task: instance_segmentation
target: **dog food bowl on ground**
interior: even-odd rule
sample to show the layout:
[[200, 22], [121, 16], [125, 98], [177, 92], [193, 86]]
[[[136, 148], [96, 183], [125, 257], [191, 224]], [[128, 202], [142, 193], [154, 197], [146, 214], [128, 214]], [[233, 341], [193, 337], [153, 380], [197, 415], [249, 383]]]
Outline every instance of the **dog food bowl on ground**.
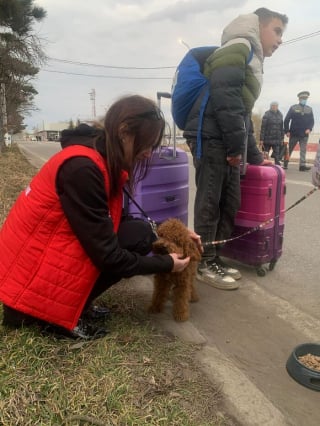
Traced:
[[316, 370], [308, 367], [299, 361], [299, 357], [309, 354], [317, 356], [320, 356], [320, 344], [309, 343], [305, 343], [300, 345], [295, 348], [288, 359], [286, 364], [286, 368], [290, 376], [300, 384], [313, 390], [320, 391], [320, 370]]

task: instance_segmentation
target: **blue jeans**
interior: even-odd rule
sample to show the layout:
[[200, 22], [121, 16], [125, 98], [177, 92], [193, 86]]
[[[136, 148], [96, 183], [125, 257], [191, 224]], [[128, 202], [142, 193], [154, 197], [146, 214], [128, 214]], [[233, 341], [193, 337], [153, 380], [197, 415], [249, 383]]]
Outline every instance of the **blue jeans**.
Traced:
[[[223, 240], [229, 238], [234, 228], [234, 218], [240, 206], [241, 197], [240, 188], [240, 172], [239, 167], [230, 167], [226, 159], [227, 153], [222, 141], [214, 140], [202, 140], [202, 155], [201, 159], [197, 159], [195, 153], [195, 143], [192, 141], [188, 141], [193, 157], [193, 162], [195, 169], [195, 174], [196, 192], [194, 210], [194, 229], [201, 237], [203, 243], [219, 240]], [[215, 257], [218, 253], [219, 245], [209, 245], [204, 247], [203, 259]]]

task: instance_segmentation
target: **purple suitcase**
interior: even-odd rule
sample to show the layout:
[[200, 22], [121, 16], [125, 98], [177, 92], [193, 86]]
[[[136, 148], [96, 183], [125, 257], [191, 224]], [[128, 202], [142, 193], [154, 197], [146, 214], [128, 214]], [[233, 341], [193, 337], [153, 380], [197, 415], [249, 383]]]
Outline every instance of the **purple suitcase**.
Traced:
[[[189, 176], [189, 164], [187, 152], [174, 147], [163, 147], [153, 154], [148, 174], [143, 180], [139, 182], [136, 188], [134, 199], [139, 206], [146, 212], [148, 216], [158, 224], [169, 218], [178, 218], [186, 225], [188, 225]], [[144, 216], [135, 204], [129, 199], [127, 199], [128, 207], [128, 212], [135, 217], [145, 218]]]
[[248, 165], [246, 169], [246, 174], [241, 180], [241, 206], [237, 214], [235, 221], [235, 228], [231, 238], [241, 235], [265, 222], [268, 222], [255, 231], [226, 243], [221, 254], [226, 257], [234, 259], [248, 265], [255, 266], [258, 276], [263, 276], [267, 273], [264, 265], [269, 263], [269, 270], [272, 270], [282, 253], [282, 247], [284, 227], [285, 205], [285, 174], [283, 170], [280, 166], [262, 166]]
[[[176, 148], [176, 126], [173, 122], [173, 146], [169, 146], [161, 147], [152, 157], [148, 174], [137, 186], [134, 196], [135, 201], [150, 218], [158, 224], [169, 218], [179, 218], [187, 227], [188, 223], [189, 180], [189, 162], [187, 153], [180, 149]], [[132, 215], [136, 217], [144, 218], [143, 214], [135, 204], [126, 196], [124, 202], [127, 203], [127, 211]], [[161, 98], [171, 99], [171, 94], [167, 92], [157, 92], [157, 99], [159, 110], [161, 107]]]

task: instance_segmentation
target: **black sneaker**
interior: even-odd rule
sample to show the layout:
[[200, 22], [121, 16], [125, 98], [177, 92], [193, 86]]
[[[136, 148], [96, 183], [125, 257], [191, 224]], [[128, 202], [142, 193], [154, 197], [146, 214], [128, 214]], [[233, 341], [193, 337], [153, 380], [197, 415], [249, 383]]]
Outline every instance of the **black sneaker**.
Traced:
[[108, 335], [108, 330], [102, 327], [96, 327], [91, 324], [80, 318], [77, 325], [74, 329], [70, 331], [71, 337], [75, 339], [92, 340], [93, 340], [104, 337], [107, 333]]
[[299, 169], [299, 171], [309, 171], [311, 168], [312, 167], [306, 166], [300, 166]]
[[106, 320], [111, 318], [111, 310], [106, 307], [104, 307], [93, 305], [86, 310], [83, 314], [84, 317], [89, 319], [90, 320]]
[[77, 325], [74, 329], [70, 330], [64, 328], [53, 324], [49, 324], [43, 328], [42, 332], [45, 334], [49, 334], [53, 335], [58, 338], [66, 338], [88, 340], [94, 340], [103, 337], [110, 332], [106, 329], [101, 327], [96, 327], [91, 324], [87, 322], [82, 318], [80, 318]]

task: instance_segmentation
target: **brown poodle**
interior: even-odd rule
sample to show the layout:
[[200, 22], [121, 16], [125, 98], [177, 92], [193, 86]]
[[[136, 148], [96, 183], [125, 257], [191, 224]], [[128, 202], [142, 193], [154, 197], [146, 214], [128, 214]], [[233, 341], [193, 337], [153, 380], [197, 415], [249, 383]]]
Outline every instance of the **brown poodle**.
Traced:
[[148, 311], [155, 314], [163, 311], [166, 300], [170, 298], [170, 289], [172, 292], [173, 312], [173, 316], [176, 321], [186, 321], [189, 317], [189, 302], [198, 302], [198, 297], [194, 287], [194, 278], [196, 273], [197, 263], [201, 260], [201, 255], [195, 243], [190, 237], [189, 232], [185, 225], [179, 219], [168, 219], [160, 225], [157, 230], [159, 238], [153, 245], [153, 251], [157, 254], [176, 253], [180, 254], [184, 257], [190, 256], [190, 263], [182, 272], [154, 274], [154, 289], [151, 304]]

